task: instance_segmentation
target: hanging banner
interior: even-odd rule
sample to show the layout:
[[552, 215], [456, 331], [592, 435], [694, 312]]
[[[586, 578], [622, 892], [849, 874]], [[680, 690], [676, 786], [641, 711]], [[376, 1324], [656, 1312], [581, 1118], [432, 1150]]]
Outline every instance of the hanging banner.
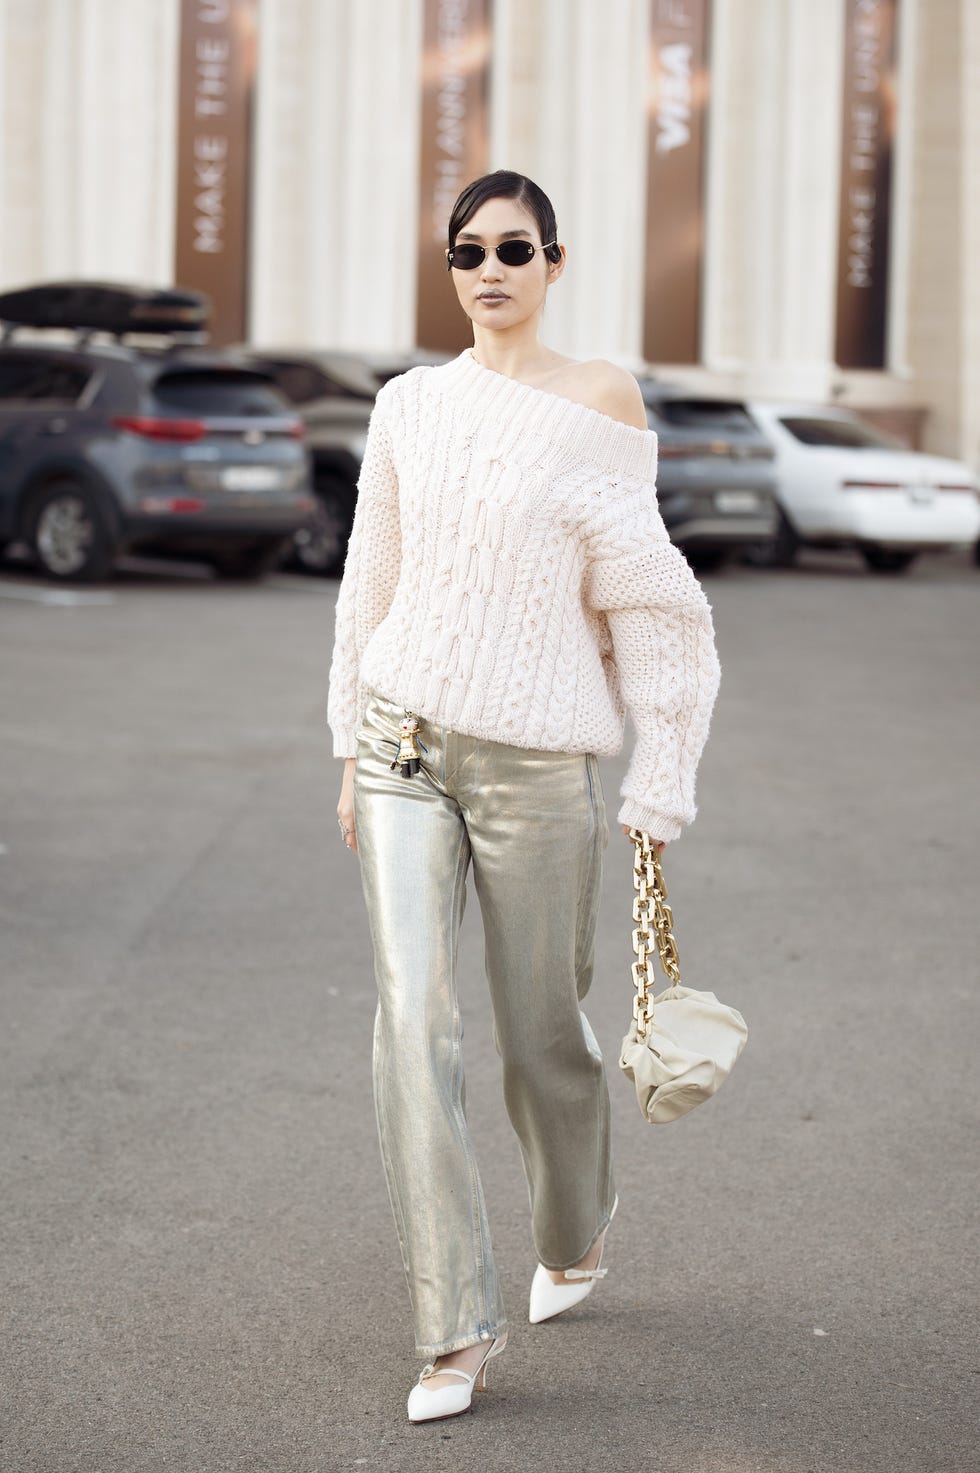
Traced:
[[256, 0], [181, 0], [175, 273], [176, 285], [207, 292], [213, 303], [210, 337], [216, 345], [244, 339], [247, 333], [248, 254], [248, 202], [251, 108], [256, 59]]
[[422, 81], [419, 234], [417, 283], [416, 344], [427, 349], [458, 352], [472, 342], [472, 327], [459, 305], [446, 265], [447, 226], [453, 203], [464, 186], [489, 170], [489, 90], [492, 45], [491, 28], [491, 0], [425, 0]]
[[699, 362], [703, 239], [703, 148], [709, 97], [708, 44], [708, 0], [651, 0], [649, 43], [647, 205], [643, 353], [648, 362], [693, 363]]
[[896, 118], [896, 60], [895, 39], [897, 0], [846, 0], [844, 84], [836, 320], [836, 363], [843, 368], [885, 368], [892, 158]]

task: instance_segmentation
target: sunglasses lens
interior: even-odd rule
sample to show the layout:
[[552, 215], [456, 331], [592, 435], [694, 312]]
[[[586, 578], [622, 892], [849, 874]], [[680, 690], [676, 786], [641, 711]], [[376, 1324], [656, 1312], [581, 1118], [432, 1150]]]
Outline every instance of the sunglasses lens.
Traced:
[[511, 240], [502, 243], [498, 248], [497, 253], [499, 258], [506, 266], [517, 266], [527, 264], [532, 260], [536, 249], [530, 241]]
[[[497, 256], [503, 264], [513, 267], [528, 264], [533, 258], [536, 249], [531, 242], [522, 240], [508, 240], [497, 246]], [[459, 244], [453, 248], [452, 267], [462, 270], [472, 270], [482, 265], [486, 255], [485, 248], [477, 244]]]
[[453, 248], [452, 266], [461, 270], [467, 270], [474, 269], [482, 264], [485, 254], [484, 247], [474, 244], [460, 244]]

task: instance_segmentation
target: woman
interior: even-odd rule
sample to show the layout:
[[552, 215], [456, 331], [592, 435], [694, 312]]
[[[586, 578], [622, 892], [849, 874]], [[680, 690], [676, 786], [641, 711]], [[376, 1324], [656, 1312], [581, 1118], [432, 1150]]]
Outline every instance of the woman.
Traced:
[[551, 204], [538, 186], [522, 175], [500, 170], [470, 183], [456, 202], [449, 223], [447, 265], [475, 343], [446, 365], [416, 367], [382, 387], [372, 414], [338, 609], [327, 715], [345, 771], [337, 810], [344, 843], [359, 855], [379, 992], [374, 1051], [375, 1098], [384, 1165], [413, 1306], [417, 1347], [430, 1360], [409, 1397], [409, 1418], [415, 1422], [462, 1412], [507, 1337], [484, 1202], [466, 1125], [455, 982], [456, 945], [470, 863], [483, 914], [487, 967], [508, 1112], [522, 1148], [537, 1257], [529, 1318], [538, 1323], [579, 1303], [602, 1275], [602, 1240], [615, 1208], [602, 1058], [580, 1004], [591, 983], [603, 850], [609, 838], [596, 758], [620, 750], [626, 710], [638, 733], [617, 819], [665, 843], [693, 819], [695, 770], [706, 738], [719, 676], [709, 604], [658, 515], [655, 487], [656, 446], [633, 375], [606, 361], [577, 362], [543, 346], [537, 335], [548, 289], [566, 268]]

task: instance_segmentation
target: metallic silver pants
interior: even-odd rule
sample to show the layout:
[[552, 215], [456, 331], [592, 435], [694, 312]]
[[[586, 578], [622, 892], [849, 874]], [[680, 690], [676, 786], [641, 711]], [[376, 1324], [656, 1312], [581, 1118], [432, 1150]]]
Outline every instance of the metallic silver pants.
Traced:
[[596, 757], [525, 749], [470, 737], [421, 721], [422, 770], [411, 779], [391, 770], [403, 708], [372, 691], [358, 739], [354, 787], [355, 821], [379, 995], [374, 1044], [375, 1100], [383, 1162], [412, 1301], [417, 1349], [428, 1358], [496, 1336], [505, 1326], [483, 1194], [465, 1118], [465, 1095], [456, 982], [457, 944], [470, 863], [483, 916], [496, 1045], [502, 1059], [506, 1108], [520, 1144], [530, 1194], [533, 1240], [541, 1263], [558, 1270], [580, 1262], [607, 1224], [614, 1199], [609, 1143], [609, 1105], [601, 1052], [579, 1004], [591, 985], [603, 852], [609, 837]]

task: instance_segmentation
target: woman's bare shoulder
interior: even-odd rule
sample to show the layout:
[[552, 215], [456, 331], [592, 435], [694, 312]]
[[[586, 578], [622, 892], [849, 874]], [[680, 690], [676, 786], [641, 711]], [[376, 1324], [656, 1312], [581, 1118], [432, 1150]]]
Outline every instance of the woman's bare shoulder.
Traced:
[[568, 359], [562, 370], [563, 386], [559, 392], [618, 421], [644, 430], [648, 428], [645, 408], [639, 386], [632, 373], [606, 359], [600, 358], [578, 362]]
[[631, 372], [605, 359], [591, 360], [588, 366], [592, 371], [592, 380], [594, 396], [592, 403], [594, 407], [614, 419], [644, 430], [648, 428], [645, 406], [637, 380]]

